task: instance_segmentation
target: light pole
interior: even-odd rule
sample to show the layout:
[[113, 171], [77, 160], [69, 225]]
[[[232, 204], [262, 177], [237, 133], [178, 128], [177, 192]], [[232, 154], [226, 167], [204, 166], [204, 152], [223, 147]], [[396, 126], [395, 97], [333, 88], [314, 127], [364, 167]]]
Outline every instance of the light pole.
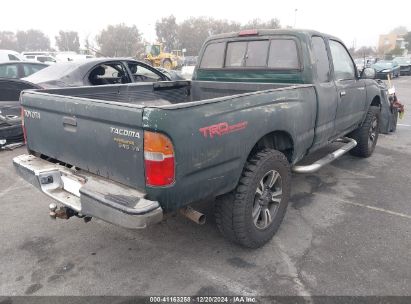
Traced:
[[294, 28], [296, 28], [297, 14], [298, 9], [297, 8], [293, 11], [295, 12], [294, 17]]

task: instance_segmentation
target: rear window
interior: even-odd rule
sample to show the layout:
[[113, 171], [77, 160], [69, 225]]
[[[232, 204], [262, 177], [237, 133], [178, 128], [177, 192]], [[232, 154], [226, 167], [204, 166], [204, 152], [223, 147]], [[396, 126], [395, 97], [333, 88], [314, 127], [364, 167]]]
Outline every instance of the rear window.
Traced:
[[245, 55], [247, 47], [247, 42], [231, 42], [233, 43], [228, 43], [227, 47], [227, 51], [225, 65], [227, 67], [240, 67], [244, 65], [245, 59]]
[[210, 44], [207, 46], [202, 58], [201, 65], [202, 68], [221, 68], [223, 64], [224, 58], [225, 42], [220, 42], [222, 43], [218, 43]]
[[282, 40], [273, 40], [271, 41], [268, 65], [269, 68], [280, 69], [299, 69], [299, 62], [298, 57], [297, 46], [295, 41], [290, 39], [284, 39]]
[[203, 68], [223, 68], [223, 63], [225, 68], [235, 68], [239, 67], [258, 68], [285, 69], [300, 69], [300, 64], [298, 54], [297, 45], [295, 41], [291, 39], [272, 39], [274, 40], [242, 41], [227, 42], [227, 49], [225, 53], [225, 42], [210, 44], [206, 47], [200, 67]]
[[9, 60], [14, 61], [20, 61], [20, 59], [16, 56], [12, 54], [8, 54], [8, 56]]
[[248, 43], [248, 48], [246, 58], [246, 62], [245, 66], [250, 67], [265, 67], [267, 64], [267, 57], [269, 42], [268, 40], [264, 41], [253, 41]]

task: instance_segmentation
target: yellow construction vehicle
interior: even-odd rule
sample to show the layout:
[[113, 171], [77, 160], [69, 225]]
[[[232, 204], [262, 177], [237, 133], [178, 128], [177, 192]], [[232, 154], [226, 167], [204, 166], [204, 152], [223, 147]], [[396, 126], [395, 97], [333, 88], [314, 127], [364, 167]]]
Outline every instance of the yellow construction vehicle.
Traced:
[[169, 52], [165, 52], [162, 44], [154, 44], [152, 45], [146, 45], [145, 50], [146, 52], [144, 60], [154, 67], [162, 67], [166, 69], [174, 69], [178, 67], [182, 61], [182, 50], [173, 50], [170, 54]]

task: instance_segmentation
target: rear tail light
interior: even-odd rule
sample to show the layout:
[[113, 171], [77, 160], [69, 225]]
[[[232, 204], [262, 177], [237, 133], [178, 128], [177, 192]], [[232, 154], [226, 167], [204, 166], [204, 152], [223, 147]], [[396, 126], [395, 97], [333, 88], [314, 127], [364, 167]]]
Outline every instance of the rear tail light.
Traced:
[[175, 179], [175, 162], [173, 145], [170, 139], [166, 136], [162, 134], [154, 132], [144, 131], [144, 155], [145, 165], [146, 185], [151, 186], [166, 186], [174, 183]]
[[24, 143], [27, 144], [26, 129], [24, 123], [24, 109], [25, 108], [21, 107], [21, 117], [22, 127], [24, 139]]

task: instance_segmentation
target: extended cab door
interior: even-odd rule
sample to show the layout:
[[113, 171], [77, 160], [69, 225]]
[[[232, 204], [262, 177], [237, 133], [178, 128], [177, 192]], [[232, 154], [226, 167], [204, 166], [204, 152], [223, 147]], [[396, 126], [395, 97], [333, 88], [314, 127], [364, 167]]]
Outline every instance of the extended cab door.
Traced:
[[314, 143], [311, 149], [312, 151], [328, 143], [335, 133], [335, 121], [338, 103], [336, 87], [331, 74], [329, 54], [323, 37], [317, 36], [312, 36], [311, 41], [313, 55], [315, 64], [314, 79], [315, 88], [317, 93], [318, 106], [316, 127]]
[[366, 97], [365, 86], [365, 82], [357, 77], [354, 63], [346, 48], [341, 42], [334, 40], [329, 40], [330, 54], [331, 52], [333, 67], [333, 74], [338, 96], [338, 103], [335, 123], [336, 127], [336, 135], [339, 135], [359, 124], [364, 114], [364, 105]]

